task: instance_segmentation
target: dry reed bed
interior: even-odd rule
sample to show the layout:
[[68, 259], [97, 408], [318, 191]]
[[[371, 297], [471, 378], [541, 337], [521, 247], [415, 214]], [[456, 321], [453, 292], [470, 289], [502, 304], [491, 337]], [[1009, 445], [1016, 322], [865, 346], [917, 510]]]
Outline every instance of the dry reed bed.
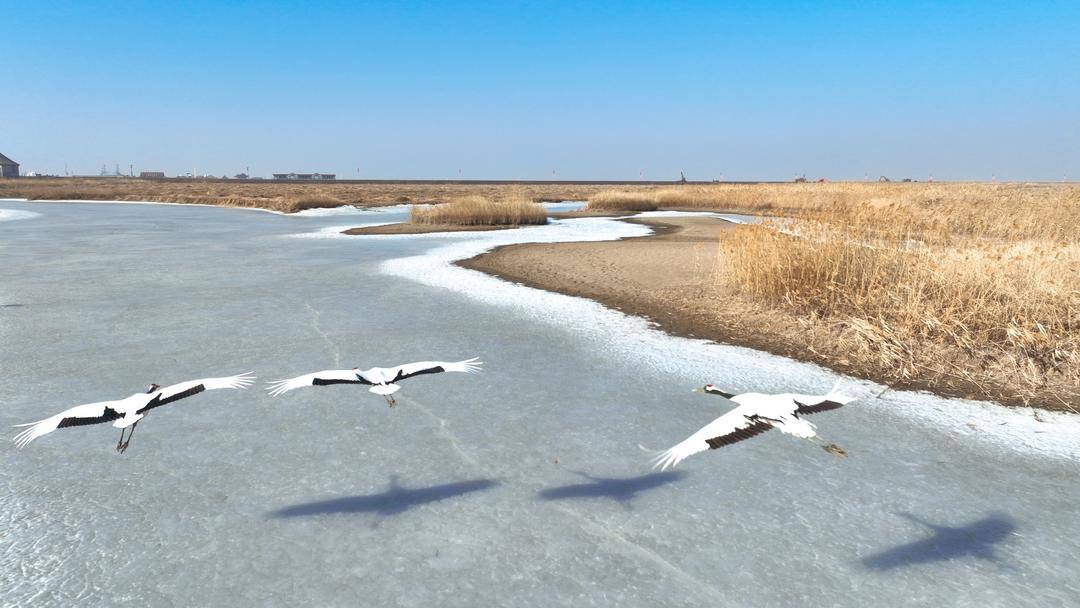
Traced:
[[1072, 187], [959, 188], [950, 196], [934, 200], [907, 195], [892, 201], [846, 202], [816, 207], [799, 218], [776, 225], [744, 225], [724, 235], [717, 285], [770, 308], [805, 327], [808, 341], [827, 333], [830, 348], [855, 362], [871, 376], [887, 382], [929, 384], [943, 378], [968, 386], [971, 395], [1014, 403], [1033, 403], [1053, 409], [1076, 410], [1080, 395], [1080, 189]]
[[502, 200], [494, 200], [481, 196], [474, 195], [455, 199], [447, 203], [426, 208], [412, 207], [409, 221], [418, 224], [446, 224], [470, 226], [483, 225], [545, 225], [548, 220], [546, 211], [538, 204], [524, 197], [515, 197]]
[[[932, 220], [927, 214], [934, 214], [954, 228], [995, 226], [1006, 236], [1013, 236], [1016, 221], [1033, 220], [1044, 230], [1046, 221], [1030, 217], [1029, 211], [1037, 211], [1042, 216], [1055, 217], [1060, 213], [1071, 213], [1063, 203], [1075, 202], [1080, 187], [1072, 185], [1044, 184], [923, 183], [834, 182], [836, 183], [742, 184], [691, 185], [651, 188], [626, 188], [601, 190], [589, 198], [589, 206], [598, 209], [648, 210], [654, 208], [730, 211], [767, 215], [805, 215], [837, 206], [868, 205], [874, 208], [903, 206], [922, 212], [924, 221]], [[1006, 218], [996, 218], [985, 213], [987, 207], [1006, 212]], [[1008, 206], [1000, 205], [1007, 200]]]
[[519, 197], [538, 201], [584, 200], [608, 186], [569, 184], [517, 184], [391, 183], [381, 184], [249, 182], [212, 181], [208, 180], [166, 181], [117, 178], [21, 178], [17, 179], [0, 179], [0, 198], [27, 198], [33, 200], [104, 200], [191, 203], [268, 209], [287, 213], [315, 207], [331, 207], [343, 205], [381, 206], [405, 203], [440, 203], [465, 196], [478, 195], [493, 199]]
[[652, 211], [658, 209], [659, 205], [655, 191], [631, 191], [605, 190], [589, 198], [587, 208], [596, 211]]

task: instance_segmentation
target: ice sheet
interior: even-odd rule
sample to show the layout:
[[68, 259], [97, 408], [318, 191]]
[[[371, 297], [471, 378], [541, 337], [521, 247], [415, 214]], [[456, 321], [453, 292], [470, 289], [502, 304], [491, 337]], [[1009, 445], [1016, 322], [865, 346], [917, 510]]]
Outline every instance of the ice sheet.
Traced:
[[[35, 199], [31, 204], [38, 205], [44, 205], [58, 203], [70, 205], [75, 204], [133, 205], [153, 205], [210, 208], [229, 210], [249, 211], [285, 215], [281, 212], [267, 209], [249, 207], [235, 207], [219, 205], [192, 203], [178, 203], [154, 201], [121, 201], [86, 199], [73, 200], [59, 199]], [[29, 202], [25, 199], [0, 199], [0, 201]]]
[[[905, 395], [819, 415], [818, 431], [851, 454], [842, 461], [805, 442], [772, 433], [687, 460], [675, 473], [655, 474], [636, 445], [668, 446], [728, 409], [724, 401], [691, 393], [688, 388], [716, 378], [743, 388], [829, 388], [832, 374], [777, 358], [669, 339], [631, 318], [446, 268], [446, 256], [527, 231], [431, 239], [295, 239], [286, 236], [341, 224], [341, 218], [296, 217], [177, 206], [10, 203], [2, 207], [42, 213], [31, 222], [0, 222], [0, 285], [5, 306], [0, 311], [0, 428], [41, 418], [75, 404], [128, 395], [146, 384], [257, 370], [260, 382], [311, 370], [481, 356], [484, 373], [426, 375], [404, 382], [394, 410], [359, 386], [312, 387], [272, 399], [264, 390], [209, 391], [156, 410], [141, 423], [126, 455], [112, 452], [119, 433], [108, 424], [61, 429], [20, 451], [0, 445], [0, 606], [641, 606], [1073, 606], [1080, 602], [1075, 556], [1080, 553], [1080, 473], [1074, 461], [982, 440], [961, 422], [953, 431], [903, 412]], [[642, 226], [573, 221], [532, 233], [553, 238], [640, 233]], [[435, 284], [380, 272], [384, 262], [413, 258]], [[449, 278], [495, 290], [487, 296], [444, 285]], [[981, 427], [1001, 423], [993, 412], [975, 423]]]

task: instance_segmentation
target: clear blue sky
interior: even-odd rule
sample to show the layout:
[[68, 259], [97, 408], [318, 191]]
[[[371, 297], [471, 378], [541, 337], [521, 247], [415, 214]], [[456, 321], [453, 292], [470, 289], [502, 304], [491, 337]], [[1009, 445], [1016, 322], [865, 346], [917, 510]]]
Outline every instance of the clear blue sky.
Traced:
[[25, 171], [96, 173], [103, 164], [179, 173], [197, 168], [200, 173], [319, 171], [383, 178], [491, 178], [577, 178], [671, 179], [684, 169], [689, 179], [789, 179], [796, 174], [860, 180], [864, 175], [948, 179], [1080, 179], [1080, 2], [977, 2], [815, 3], [807, 2], [677, 3], [338, 3], [188, 2], [164, 9], [153, 2], [7, 2], [0, 11], [0, 48], [6, 61], [0, 84], [0, 151], [22, 163]]

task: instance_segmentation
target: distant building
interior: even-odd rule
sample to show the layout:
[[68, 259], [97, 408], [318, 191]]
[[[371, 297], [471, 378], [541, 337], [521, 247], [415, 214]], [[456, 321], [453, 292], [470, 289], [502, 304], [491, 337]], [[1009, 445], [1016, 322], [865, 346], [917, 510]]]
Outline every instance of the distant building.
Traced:
[[152, 171], [142, 171], [139, 175], [140, 178], [145, 179], [161, 179], [165, 178], [164, 172]]
[[14, 178], [19, 177], [19, 164], [4, 155], [0, 152], [0, 178]]
[[336, 180], [336, 174], [329, 174], [313, 173], [309, 174], [303, 173], [284, 173], [280, 174], [276, 173], [272, 175], [274, 179], [283, 180]]

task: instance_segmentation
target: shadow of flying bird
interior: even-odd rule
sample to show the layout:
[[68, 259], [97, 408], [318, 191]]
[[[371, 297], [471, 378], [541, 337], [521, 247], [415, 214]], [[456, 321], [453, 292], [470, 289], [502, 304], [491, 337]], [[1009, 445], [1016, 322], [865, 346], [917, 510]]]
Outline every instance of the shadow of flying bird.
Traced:
[[883, 571], [920, 564], [970, 557], [999, 562], [993, 548], [1015, 534], [1017, 527], [1015, 520], [1006, 514], [995, 512], [973, 522], [957, 527], [932, 524], [909, 513], [897, 513], [901, 516], [926, 528], [933, 534], [929, 537], [898, 546], [861, 559], [867, 569]]
[[401, 487], [395, 475], [390, 478], [390, 488], [384, 492], [376, 494], [352, 496], [293, 505], [274, 512], [270, 516], [277, 518], [288, 518], [337, 514], [374, 513], [384, 516], [395, 515], [417, 506], [453, 498], [474, 492], [486, 490], [498, 485], [497, 481], [490, 479], [478, 479], [413, 489]]
[[685, 475], [680, 472], [672, 471], [649, 474], [627, 478], [609, 478], [593, 476], [582, 472], [572, 471], [576, 474], [590, 481], [583, 483], [573, 484], [542, 490], [538, 495], [545, 500], [555, 500], [593, 498], [608, 498], [623, 503], [627, 503], [633, 500], [637, 495], [676, 481]]

